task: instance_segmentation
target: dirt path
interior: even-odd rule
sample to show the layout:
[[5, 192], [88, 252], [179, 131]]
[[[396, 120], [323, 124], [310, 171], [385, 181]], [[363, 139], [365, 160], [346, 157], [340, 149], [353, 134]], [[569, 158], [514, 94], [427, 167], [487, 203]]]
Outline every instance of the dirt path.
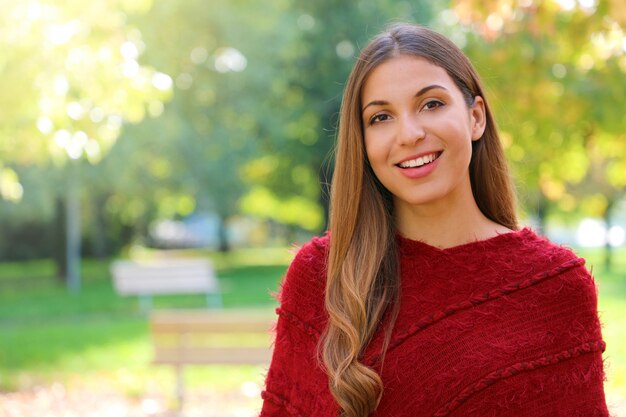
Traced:
[[50, 386], [40, 386], [24, 392], [0, 393], [0, 417], [250, 417], [257, 416], [261, 407], [260, 388], [254, 383], [244, 384], [239, 390], [219, 393], [208, 390], [195, 390], [188, 393], [182, 412], [175, 412], [176, 405], [171, 403], [171, 399], [158, 393], [132, 398], [109, 387], [101, 387], [96, 390], [75, 388], [68, 390], [61, 384], [57, 383]]

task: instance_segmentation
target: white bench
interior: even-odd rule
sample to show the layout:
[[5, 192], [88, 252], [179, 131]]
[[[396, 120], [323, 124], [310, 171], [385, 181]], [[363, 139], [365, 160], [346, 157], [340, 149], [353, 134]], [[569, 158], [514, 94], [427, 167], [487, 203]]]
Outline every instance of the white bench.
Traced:
[[141, 311], [147, 312], [151, 309], [152, 295], [204, 293], [207, 297], [207, 306], [212, 307], [222, 307], [221, 293], [218, 281], [211, 263], [208, 259], [188, 258], [165, 259], [138, 261], [117, 260], [112, 263], [111, 270], [114, 286], [117, 292], [124, 296], [138, 295], [140, 301]]
[[153, 363], [175, 366], [177, 380], [176, 389], [178, 408], [182, 409], [184, 398], [184, 378], [183, 367], [187, 365], [232, 364], [269, 364], [271, 359], [273, 333], [271, 329], [276, 317], [271, 309], [259, 311], [251, 310], [237, 311], [195, 310], [163, 310], [153, 312], [150, 317], [150, 327], [154, 350]]

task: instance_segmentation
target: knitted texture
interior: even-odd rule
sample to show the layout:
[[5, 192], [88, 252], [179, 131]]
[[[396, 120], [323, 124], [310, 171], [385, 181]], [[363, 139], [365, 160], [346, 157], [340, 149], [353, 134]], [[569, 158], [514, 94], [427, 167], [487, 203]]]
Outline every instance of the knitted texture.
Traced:
[[[475, 417], [608, 416], [603, 387], [604, 376], [602, 354], [605, 348], [597, 313], [597, 293], [594, 281], [581, 260], [567, 248], [554, 244], [526, 229], [446, 249], [439, 249], [422, 242], [398, 237], [401, 281], [400, 311], [383, 364], [381, 352], [384, 334], [379, 330], [365, 350], [363, 362], [380, 373], [384, 387], [383, 396], [374, 417]], [[325, 265], [329, 236], [314, 239], [302, 247], [291, 264], [281, 287], [273, 358], [266, 380], [261, 417], [338, 417], [339, 409], [328, 388], [328, 380], [318, 356], [317, 345], [328, 319], [324, 306]]]

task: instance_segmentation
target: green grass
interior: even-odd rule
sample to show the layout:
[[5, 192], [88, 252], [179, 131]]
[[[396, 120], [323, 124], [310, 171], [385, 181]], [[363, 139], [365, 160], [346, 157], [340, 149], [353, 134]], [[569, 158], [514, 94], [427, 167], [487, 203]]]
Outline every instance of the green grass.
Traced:
[[[111, 381], [131, 396], [140, 396], [149, 381], [172, 393], [175, 379], [171, 368], [150, 366], [151, 348], [146, 317], [140, 313], [138, 299], [119, 297], [112, 288], [108, 262], [85, 260], [82, 265], [82, 288], [79, 295], [71, 295], [53, 279], [53, 264], [49, 261], [40, 261], [0, 264], [0, 391], [15, 390], [58, 381], [70, 384], [77, 381], [83, 386], [96, 385], [103, 380]], [[293, 254], [286, 249], [240, 251], [227, 255], [212, 255], [224, 293], [223, 302], [226, 309], [251, 307], [272, 310], [277, 304], [273, 296]], [[626, 316], [626, 247], [614, 255], [613, 271], [604, 271], [602, 250], [588, 249], [576, 251], [587, 260], [587, 266], [592, 269], [599, 288], [599, 308], [607, 350], [604, 354], [608, 379], [606, 385], [607, 391], [626, 399], [626, 328], [623, 324]], [[218, 390], [234, 389], [246, 380], [262, 383], [264, 368], [257, 366], [212, 366], [208, 367], [191, 367], [185, 372], [189, 386], [209, 386]], [[185, 295], [154, 297], [154, 308], [202, 308], [206, 305], [204, 296]], [[26, 280], [24, 284], [15, 284], [22, 279]]]
[[[112, 287], [108, 262], [85, 260], [81, 266], [82, 288], [78, 295], [69, 294], [66, 289], [55, 280], [53, 263], [46, 260], [17, 263], [0, 264], [0, 391], [21, 389], [39, 383], [66, 382], [80, 375], [91, 375], [97, 380], [103, 378], [118, 380], [119, 375], [125, 375], [121, 383], [129, 393], [137, 392], [148, 380], [155, 378], [166, 386], [173, 383], [172, 370], [167, 367], [154, 367], [150, 366], [151, 348], [146, 317], [141, 314], [137, 297], [119, 297]], [[212, 255], [223, 292], [223, 308], [259, 308], [271, 311], [278, 304], [273, 296], [293, 254], [284, 248], [271, 250], [241, 251], [226, 255]], [[258, 380], [264, 369], [257, 366], [225, 367], [191, 367], [185, 375], [192, 385], [196, 381], [226, 389], [254, 377]], [[153, 308], [206, 308], [206, 299], [203, 295], [153, 296]], [[18, 284], [21, 277], [27, 283]]]

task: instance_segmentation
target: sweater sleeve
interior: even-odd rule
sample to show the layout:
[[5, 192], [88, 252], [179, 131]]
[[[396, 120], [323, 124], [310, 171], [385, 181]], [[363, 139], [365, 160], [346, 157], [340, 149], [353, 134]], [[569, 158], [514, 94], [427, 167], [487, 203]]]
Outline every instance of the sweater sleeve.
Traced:
[[327, 379], [319, 364], [317, 353], [317, 344], [325, 321], [323, 313], [323, 295], [325, 266], [324, 245], [328, 238], [316, 238], [301, 248], [290, 266], [283, 281], [279, 295], [280, 306], [277, 310], [278, 318], [272, 359], [265, 383], [265, 389], [262, 394], [263, 405], [260, 417], [310, 416], [319, 414], [322, 399], [327, 396]]

